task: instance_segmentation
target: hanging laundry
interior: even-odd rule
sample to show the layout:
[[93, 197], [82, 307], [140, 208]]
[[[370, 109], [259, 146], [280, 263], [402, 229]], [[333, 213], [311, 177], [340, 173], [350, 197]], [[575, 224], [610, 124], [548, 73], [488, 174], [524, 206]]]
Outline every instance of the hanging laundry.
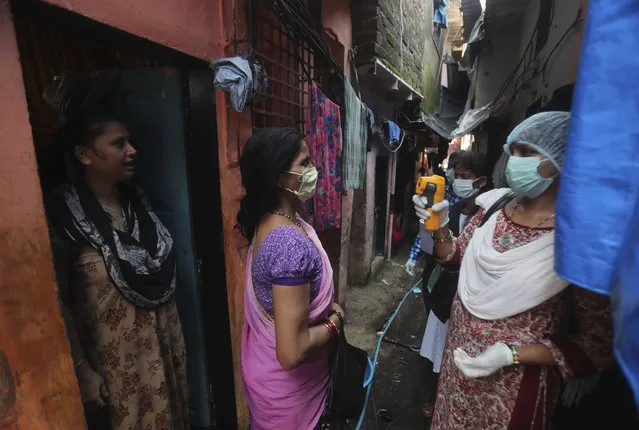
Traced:
[[366, 145], [366, 107], [360, 100], [354, 90], [349, 81], [345, 79], [345, 106], [346, 114], [344, 138], [343, 169], [343, 188], [346, 190], [364, 188]]
[[373, 129], [375, 125], [375, 116], [372, 110], [368, 106], [364, 105], [366, 113], [366, 130], [365, 136], [366, 148], [366, 152], [369, 152], [371, 149], [371, 137], [373, 133]]
[[450, 2], [447, 0], [434, 0], [434, 14], [433, 21], [435, 25], [440, 28], [448, 28], [448, 22], [446, 12], [446, 8]]
[[310, 204], [309, 210], [313, 215], [313, 223], [315, 230], [320, 231], [333, 227], [339, 228], [341, 217], [341, 165], [342, 135], [340, 113], [340, 107], [330, 100], [318, 89], [317, 84], [312, 82], [310, 92], [310, 106], [308, 110], [306, 121], [306, 135], [305, 139], [308, 146], [312, 162], [318, 171], [318, 179], [316, 192]]
[[373, 112], [369, 107], [365, 106], [366, 112], [367, 130], [371, 130], [375, 124], [375, 117]]
[[222, 90], [230, 93], [231, 104], [236, 111], [242, 112], [247, 103], [253, 100], [257, 101], [256, 98], [260, 93], [265, 93], [268, 86], [268, 80], [261, 65], [257, 63], [251, 63], [246, 58], [240, 57], [232, 57], [212, 60], [210, 66], [215, 73], [213, 85]]
[[400, 127], [395, 123], [393, 121], [387, 120], [388, 126], [388, 130], [389, 146], [394, 149], [398, 147], [400, 143], [401, 131]]

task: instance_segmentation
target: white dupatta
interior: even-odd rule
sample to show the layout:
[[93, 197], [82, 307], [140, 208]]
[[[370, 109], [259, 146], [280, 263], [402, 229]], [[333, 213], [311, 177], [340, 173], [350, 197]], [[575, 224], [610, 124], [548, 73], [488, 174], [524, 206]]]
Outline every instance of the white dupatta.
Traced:
[[[554, 273], [554, 231], [549, 233], [525, 245], [500, 253], [495, 250], [492, 243], [499, 213], [498, 211], [481, 227], [476, 229], [468, 245], [462, 260], [458, 288], [458, 293], [462, 303], [469, 312], [476, 317], [487, 320], [495, 320], [509, 317], [531, 309], [559, 293], [569, 285]], [[497, 189], [477, 197], [477, 204], [487, 210], [510, 190], [506, 189]]]

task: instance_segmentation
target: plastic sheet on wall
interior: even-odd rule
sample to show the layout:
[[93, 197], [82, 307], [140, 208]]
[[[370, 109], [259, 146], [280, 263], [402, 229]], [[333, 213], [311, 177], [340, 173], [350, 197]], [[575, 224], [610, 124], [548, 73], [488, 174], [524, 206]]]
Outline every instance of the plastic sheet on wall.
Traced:
[[633, 389], [639, 407], [639, 312], [639, 187], [639, 106], [635, 74], [626, 72], [639, 69], [639, 56], [627, 53], [627, 46], [639, 46], [639, 9], [634, 0], [602, 1], [596, 0], [590, 2], [579, 74], [575, 90], [571, 128], [557, 209], [556, 271], [563, 278], [582, 287], [612, 296], [615, 333], [615, 353]]
[[484, 122], [490, 117], [491, 110], [493, 106], [492, 103], [476, 109], [472, 109], [465, 112], [460, 119], [458, 123], [458, 127], [451, 133], [451, 138], [456, 138], [464, 136], [472, 131]]

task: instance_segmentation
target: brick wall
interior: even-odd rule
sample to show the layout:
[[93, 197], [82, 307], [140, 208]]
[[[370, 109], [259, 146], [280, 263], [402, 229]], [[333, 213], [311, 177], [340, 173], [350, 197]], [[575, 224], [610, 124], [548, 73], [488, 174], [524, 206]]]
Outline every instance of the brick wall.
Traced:
[[353, 21], [353, 43], [357, 48], [356, 63], [361, 64], [374, 57], [378, 57], [388, 66], [425, 97], [423, 105], [424, 110], [431, 111], [437, 106], [439, 92], [437, 82], [439, 59], [432, 37], [433, 25], [432, 26], [433, 11], [432, 0], [355, 0], [351, 2]]

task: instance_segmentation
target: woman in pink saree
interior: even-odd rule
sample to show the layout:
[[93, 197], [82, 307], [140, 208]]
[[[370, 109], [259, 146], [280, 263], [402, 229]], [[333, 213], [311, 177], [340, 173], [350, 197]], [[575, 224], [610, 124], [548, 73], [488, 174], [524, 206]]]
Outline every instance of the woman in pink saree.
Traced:
[[314, 194], [318, 171], [312, 165], [307, 147], [300, 132], [287, 128], [273, 128], [259, 131], [245, 144], [240, 161], [242, 181], [246, 191], [238, 217], [238, 226], [251, 243], [247, 256], [245, 302], [245, 321], [242, 345], [242, 366], [245, 391], [251, 414], [252, 430], [288, 429], [297, 430], [331, 429], [336, 427], [323, 419], [329, 372], [329, 342], [340, 333], [343, 311], [334, 301], [333, 271], [327, 256], [314, 230], [298, 214], [304, 203]]

